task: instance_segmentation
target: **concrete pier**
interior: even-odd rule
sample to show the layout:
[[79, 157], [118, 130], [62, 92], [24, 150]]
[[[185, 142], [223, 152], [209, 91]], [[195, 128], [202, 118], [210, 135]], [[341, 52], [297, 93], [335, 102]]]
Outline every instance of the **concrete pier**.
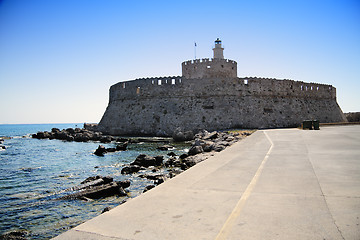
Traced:
[[180, 239], [293, 239], [360, 239], [360, 125], [344, 126], [324, 127], [317, 131], [293, 129], [265, 130], [259, 131], [172, 179], [136, 198], [78, 226], [54, 239], [169, 239], [173, 240]]

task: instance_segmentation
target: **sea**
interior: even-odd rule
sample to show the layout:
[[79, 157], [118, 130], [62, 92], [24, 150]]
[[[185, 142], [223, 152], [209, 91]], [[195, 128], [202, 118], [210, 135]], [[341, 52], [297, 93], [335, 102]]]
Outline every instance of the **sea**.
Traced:
[[[113, 153], [107, 153], [103, 158], [92, 154], [100, 144], [106, 147], [115, 147], [115, 143], [104, 144], [97, 142], [70, 142], [58, 140], [38, 139], [31, 138], [31, 134], [41, 131], [49, 131], [53, 128], [64, 129], [82, 127], [83, 123], [68, 124], [0, 124], [0, 138], [3, 138], [6, 149], [0, 151], [0, 235], [13, 231], [22, 230], [28, 233], [27, 239], [50, 239], [88, 220], [101, 214], [104, 208], [118, 206], [130, 198], [134, 198], [142, 193], [145, 187], [154, 182], [134, 175], [122, 175], [121, 170], [125, 165], [133, 162], [139, 154], [147, 154], [153, 156], [162, 155], [166, 158], [168, 152], [156, 149], [164, 143], [142, 142], [134, 144], [129, 144], [127, 151], [121, 151]], [[114, 181], [130, 180], [131, 184], [127, 190], [129, 195], [124, 197], [114, 196], [91, 201], [75, 200], [55, 200], [62, 195], [64, 190], [77, 185], [88, 177], [97, 175], [114, 177]], [[179, 155], [185, 152], [189, 146], [184, 143], [174, 145], [176, 149], [170, 150]]]

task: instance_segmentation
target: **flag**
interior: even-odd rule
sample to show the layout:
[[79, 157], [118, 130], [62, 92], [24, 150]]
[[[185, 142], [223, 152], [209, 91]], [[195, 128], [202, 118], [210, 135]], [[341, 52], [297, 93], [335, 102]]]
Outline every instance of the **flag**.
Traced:
[[196, 42], [194, 42], [195, 44], [195, 48], [197, 46]]

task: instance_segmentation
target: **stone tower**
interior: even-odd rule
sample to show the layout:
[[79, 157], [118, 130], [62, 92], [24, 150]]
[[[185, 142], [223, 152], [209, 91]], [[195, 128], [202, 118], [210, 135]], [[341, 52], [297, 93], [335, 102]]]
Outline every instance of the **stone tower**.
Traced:
[[218, 37], [215, 41], [215, 47], [213, 49], [214, 55], [213, 53], [213, 58], [216, 59], [224, 59], [223, 50], [225, 49], [223, 48], [222, 47], [221, 41]]
[[186, 61], [182, 63], [182, 75], [184, 78], [191, 79], [214, 78], [237, 78], [237, 65], [236, 61], [225, 59], [223, 53], [224, 48], [222, 48], [221, 40], [218, 37], [215, 41], [215, 46], [213, 49], [214, 55], [212, 59], [207, 58], [201, 59], [197, 59]]

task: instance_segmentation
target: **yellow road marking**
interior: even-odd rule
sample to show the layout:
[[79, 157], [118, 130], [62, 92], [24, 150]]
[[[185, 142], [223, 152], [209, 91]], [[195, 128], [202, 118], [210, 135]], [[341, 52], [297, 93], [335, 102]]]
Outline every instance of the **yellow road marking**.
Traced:
[[256, 172], [250, 183], [247, 187], [245, 191], [238, 202], [221, 229], [216, 238], [216, 240], [225, 240], [233, 227], [235, 220], [237, 219], [247, 200], [255, 187], [256, 184], [268, 159], [274, 146], [273, 143], [265, 131], [264, 132], [264, 133], [271, 145], [267, 153]]

